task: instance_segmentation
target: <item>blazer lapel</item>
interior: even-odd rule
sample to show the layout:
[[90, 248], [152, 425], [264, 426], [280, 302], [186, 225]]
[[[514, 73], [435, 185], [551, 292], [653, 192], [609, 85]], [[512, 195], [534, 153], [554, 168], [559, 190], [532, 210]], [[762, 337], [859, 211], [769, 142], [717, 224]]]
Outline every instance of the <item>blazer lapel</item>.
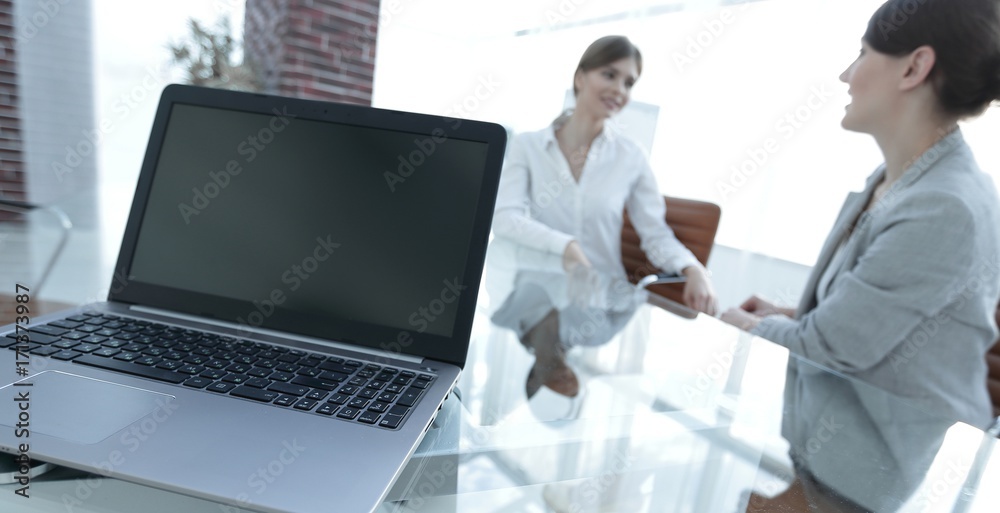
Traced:
[[[849, 193], [834, 225], [819, 255], [818, 259], [811, 272], [800, 300], [797, 311], [798, 317], [816, 306], [816, 290], [818, 282], [844, 237], [847, 236], [852, 226], [866, 205], [873, 191], [874, 184], [878, 182], [878, 179], [870, 180], [863, 191]], [[880, 177], [882, 173], [875, 173]]]

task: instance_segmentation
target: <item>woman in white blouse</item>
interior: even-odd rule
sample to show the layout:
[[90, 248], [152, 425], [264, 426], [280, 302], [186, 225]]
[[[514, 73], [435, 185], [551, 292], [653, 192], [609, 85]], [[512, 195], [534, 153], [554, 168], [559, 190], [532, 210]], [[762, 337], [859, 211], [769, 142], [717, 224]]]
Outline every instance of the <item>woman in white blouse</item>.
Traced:
[[[566, 276], [597, 275], [625, 282], [620, 243], [623, 211], [627, 210], [650, 260], [664, 271], [682, 273], [687, 277], [683, 301], [691, 308], [714, 316], [717, 302], [707, 271], [677, 239], [664, 221], [665, 205], [645, 156], [636, 144], [606, 128], [606, 121], [625, 107], [643, 66], [639, 50], [623, 36], [608, 36], [593, 42], [583, 55], [573, 78], [576, 107], [542, 130], [519, 135], [512, 142], [504, 166], [493, 226], [495, 237], [516, 243], [520, 255], [532, 254], [531, 262], [520, 261], [519, 283], [493, 320], [518, 332], [523, 343], [535, 352], [536, 362], [528, 381], [527, 390], [529, 397], [543, 384], [563, 395], [576, 396], [579, 384], [564, 360], [566, 326], [560, 326], [560, 311], [566, 307], [565, 288], [575, 286]], [[535, 287], [523, 287], [529, 280], [543, 285]]]

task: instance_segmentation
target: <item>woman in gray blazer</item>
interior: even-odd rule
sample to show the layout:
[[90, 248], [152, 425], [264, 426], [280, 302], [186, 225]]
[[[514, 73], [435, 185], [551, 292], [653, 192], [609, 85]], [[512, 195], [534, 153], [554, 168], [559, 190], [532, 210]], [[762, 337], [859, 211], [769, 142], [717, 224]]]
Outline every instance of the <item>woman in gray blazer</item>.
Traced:
[[[812, 271], [797, 309], [780, 308], [756, 296], [721, 315], [724, 321], [785, 346], [795, 354], [907, 399], [909, 403], [950, 421], [963, 421], [985, 429], [991, 422], [991, 404], [985, 386], [987, 370], [984, 354], [997, 338], [994, 316], [1000, 294], [1000, 208], [994, 183], [979, 168], [957, 125], [959, 120], [978, 115], [1000, 96], [1000, 2], [996, 0], [889, 0], [870, 18], [859, 57], [839, 78], [848, 85], [851, 99], [842, 121], [843, 128], [873, 135], [886, 160], [869, 178], [863, 191], [849, 195]], [[885, 511], [885, 505], [873, 498], [892, 488], [898, 498], [913, 490], [921, 473], [903, 480], [904, 471], [928, 463], [943, 433], [939, 425], [918, 434], [879, 401], [869, 401], [849, 381], [823, 382], [792, 362], [786, 384], [786, 414], [784, 430], [798, 474], [816, 478], [865, 508]], [[869, 447], [872, 462], [900, 470], [891, 484], [875, 479], [850, 481], [850, 470], [830, 459], [803, 457], [812, 422], [831, 417], [857, 420], [823, 448], [832, 456], [841, 448]], [[855, 475], [872, 476], [856, 468]]]

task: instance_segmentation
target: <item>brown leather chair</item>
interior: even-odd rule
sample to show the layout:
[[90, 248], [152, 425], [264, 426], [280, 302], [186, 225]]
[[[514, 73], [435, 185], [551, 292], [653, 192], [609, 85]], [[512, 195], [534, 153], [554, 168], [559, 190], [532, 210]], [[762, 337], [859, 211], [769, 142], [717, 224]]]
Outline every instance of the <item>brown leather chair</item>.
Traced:
[[[987, 380], [987, 387], [993, 404], [994, 416], [1000, 416], [1000, 339], [988, 352], [986, 356], [989, 369]], [[1000, 304], [995, 314], [996, 321], [1000, 326]]]
[[[703, 265], [707, 265], [721, 217], [721, 210], [718, 205], [707, 202], [665, 196], [666, 210], [666, 221], [680, 242], [686, 246]], [[624, 217], [621, 242], [623, 263], [629, 280], [634, 284], [644, 277], [660, 271], [650, 262], [640, 246], [640, 239], [626, 213]], [[682, 303], [683, 283], [677, 284], [660, 284], [649, 286], [648, 290], [678, 303]]]

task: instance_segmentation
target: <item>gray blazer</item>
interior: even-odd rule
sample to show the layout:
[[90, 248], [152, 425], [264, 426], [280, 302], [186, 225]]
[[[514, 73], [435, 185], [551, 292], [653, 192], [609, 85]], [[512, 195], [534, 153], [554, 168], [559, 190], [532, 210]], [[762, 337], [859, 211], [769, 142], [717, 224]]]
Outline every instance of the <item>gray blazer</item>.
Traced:
[[[795, 319], [775, 315], [764, 318], [752, 332], [786, 347], [805, 358], [910, 399], [930, 411], [983, 428], [990, 424], [991, 404], [984, 384], [987, 372], [985, 353], [998, 337], [994, 316], [1000, 294], [1000, 207], [993, 181], [980, 170], [959, 129], [930, 148], [906, 171], [872, 210], [861, 214], [885, 172], [882, 166], [869, 178], [863, 192], [849, 194], [808, 281]], [[846, 236], [839, 264], [824, 297], [817, 298], [817, 283]]]
[[[872, 511], [892, 511], [906, 500], [923, 478], [948, 427], [957, 419], [985, 429], [991, 422], [991, 405], [985, 386], [987, 370], [984, 354], [997, 338], [994, 316], [1000, 292], [1000, 207], [993, 181], [979, 169], [960, 131], [953, 132], [922, 155], [871, 210], [862, 214], [885, 170], [880, 167], [868, 180], [864, 191], [849, 195], [807, 283], [795, 319], [769, 315], [752, 332], [780, 344], [807, 359], [857, 379], [845, 381], [804, 362], [789, 361], [782, 432], [790, 444], [790, 454], [798, 469], [807, 471], [826, 486]], [[832, 277], [823, 297], [817, 297], [818, 283], [833, 260]]]

